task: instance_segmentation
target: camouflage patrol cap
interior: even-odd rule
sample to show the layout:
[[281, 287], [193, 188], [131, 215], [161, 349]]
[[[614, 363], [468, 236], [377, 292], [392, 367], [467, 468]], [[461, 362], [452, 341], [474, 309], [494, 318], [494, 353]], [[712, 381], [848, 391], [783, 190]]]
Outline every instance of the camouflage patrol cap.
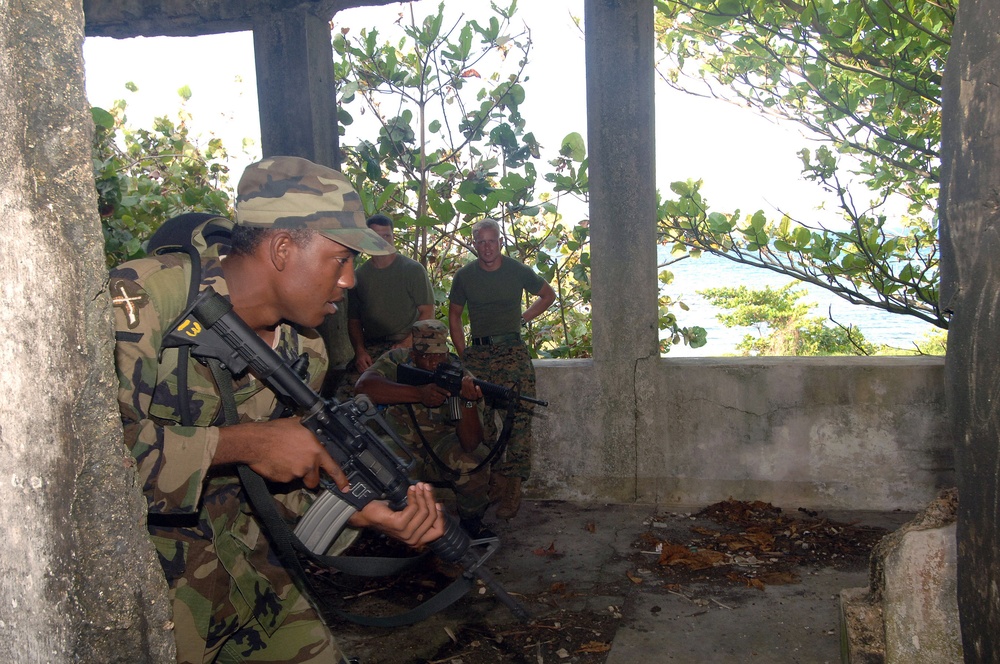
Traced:
[[247, 167], [239, 181], [236, 208], [237, 225], [256, 228], [312, 229], [351, 249], [374, 255], [394, 254], [395, 248], [368, 228], [360, 198], [342, 173], [299, 157], [275, 156], [266, 158]]
[[433, 319], [415, 321], [412, 327], [412, 335], [413, 349], [419, 352], [432, 354], [441, 353], [448, 354], [448, 328], [440, 321]]

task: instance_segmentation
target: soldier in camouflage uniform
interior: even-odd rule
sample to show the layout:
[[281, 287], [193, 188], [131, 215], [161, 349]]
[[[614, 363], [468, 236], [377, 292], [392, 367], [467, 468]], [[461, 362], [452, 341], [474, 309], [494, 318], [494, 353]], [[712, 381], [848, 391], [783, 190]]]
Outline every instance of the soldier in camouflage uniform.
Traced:
[[[397, 383], [397, 367], [408, 363], [426, 371], [434, 371], [440, 363], [458, 359], [449, 355], [447, 343], [448, 331], [444, 323], [432, 319], [418, 321], [412, 325], [412, 348], [393, 349], [381, 355], [359, 379], [356, 385], [356, 392], [368, 395], [375, 404], [387, 404], [386, 415], [391, 426], [407, 446], [407, 451], [418, 461], [410, 476], [421, 481], [449, 484], [455, 493], [457, 510], [463, 527], [473, 538], [493, 536], [483, 525], [482, 518], [488, 506], [489, 466], [471, 473], [488, 455], [489, 447], [483, 444], [484, 439], [493, 442], [496, 438], [496, 426], [484, 426], [482, 393], [468, 373], [464, 376], [460, 396], [454, 397], [445, 389], [433, 383], [417, 386]], [[427, 444], [449, 468], [460, 472], [458, 477], [442, 468], [426, 448]]]
[[[478, 258], [466, 264], [456, 272], [449, 297], [449, 325], [452, 341], [465, 367], [481, 380], [517, 389], [522, 395], [535, 396], [535, 374], [530, 355], [520, 333], [535, 318], [543, 313], [555, 300], [555, 292], [545, 280], [528, 267], [502, 254], [499, 225], [491, 218], [473, 224], [472, 235]], [[523, 404], [517, 411], [504, 458], [496, 464], [492, 475], [491, 498], [499, 501], [496, 516], [506, 519], [515, 517], [520, 507], [522, 482], [529, 478], [531, 463], [531, 407]], [[467, 305], [471, 330], [471, 344], [467, 346], [462, 316]], [[538, 296], [522, 313], [521, 304], [525, 292]]]
[[[149, 531], [168, 582], [179, 662], [282, 662], [340, 664], [344, 658], [331, 634], [278, 559], [250, 506], [234, 467], [243, 463], [271, 482], [280, 511], [289, 520], [305, 513], [322, 472], [343, 488], [347, 479], [316, 438], [293, 417], [271, 419], [282, 412], [274, 394], [251, 374], [229, 377], [240, 422], [226, 425], [221, 394], [210, 370], [194, 360], [180, 367], [178, 351], [160, 344], [186, 307], [193, 266], [186, 254], [177, 253], [129, 261], [112, 271], [109, 286], [115, 310], [116, 356], [120, 409], [127, 445], [133, 455], [147, 503]], [[392, 249], [365, 227], [359, 198], [340, 173], [299, 158], [271, 157], [248, 167], [238, 186], [237, 218], [228, 255], [220, 257], [217, 244], [208, 249], [199, 228], [192, 240], [202, 252], [199, 288], [211, 287], [230, 300], [236, 313], [287, 361], [306, 354], [310, 358], [308, 382], [317, 390], [328, 366], [324, 346], [312, 328], [334, 310], [353, 281], [353, 257], [359, 250], [376, 253]], [[397, 514], [378, 501], [353, 516], [353, 526], [373, 526], [414, 546], [440, 537], [444, 524], [428, 484], [410, 491], [411, 505]]]

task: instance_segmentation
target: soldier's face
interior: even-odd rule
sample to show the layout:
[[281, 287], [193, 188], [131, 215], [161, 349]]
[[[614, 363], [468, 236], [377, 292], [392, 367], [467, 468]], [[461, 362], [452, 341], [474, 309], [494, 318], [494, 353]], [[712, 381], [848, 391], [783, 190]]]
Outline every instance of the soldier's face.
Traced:
[[413, 353], [414, 364], [419, 368], [426, 371], [434, 371], [442, 363], [447, 361], [448, 357], [446, 353], [426, 353], [415, 351]]
[[494, 229], [486, 228], [479, 231], [475, 239], [475, 243], [478, 259], [485, 267], [492, 267], [496, 265], [500, 259], [499, 235]]
[[393, 228], [387, 225], [372, 224], [369, 228], [384, 240], [391, 245], [394, 239]]
[[324, 236], [318, 234], [304, 246], [293, 242], [285, 249], [287, 253], [280, 287], [285, 319], [308, 327], [315, 327], [322, 323], [325, 316], [335, 313], [347, 290], [355, 285], [354, 252], [346, 247]]

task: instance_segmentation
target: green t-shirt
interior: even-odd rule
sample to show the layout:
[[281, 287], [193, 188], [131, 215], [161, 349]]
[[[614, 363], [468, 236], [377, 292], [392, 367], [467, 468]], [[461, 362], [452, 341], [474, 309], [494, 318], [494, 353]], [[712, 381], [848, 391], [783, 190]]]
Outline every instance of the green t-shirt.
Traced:
[[451, 303], [462, 306], [468, 305], [472, 338], [519, 332], [522, 312], [521, 299], [524, 291], [534, 295], [540, 292], [545, 282], [543, 278], [528, 267], [513, 259], [503, 256], [500, 267], [493, 272], [482, 269], [477, 259], [457, 270], [449, 298]]
[[434, 303], [433, 291], [426, 272], [421, 264], [403, 255], [398, 255], [386, 268], [378, 268], [369, 260], [356, 271], [356, 286], [348, 292], [348, 315], [350, 319], [361, 321], [366, 341], [372, 341], [395, 335], [405, 335], [417, 318], [417, 307]]

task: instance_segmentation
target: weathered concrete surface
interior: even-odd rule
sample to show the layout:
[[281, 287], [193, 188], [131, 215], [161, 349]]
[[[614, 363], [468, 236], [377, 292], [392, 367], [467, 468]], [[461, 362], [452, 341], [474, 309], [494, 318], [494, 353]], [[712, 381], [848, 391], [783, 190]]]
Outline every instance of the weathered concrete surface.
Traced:
[[[841, 588], [863, 584], [868, 572], [863, 567], [839, 569], [812, 564], [798, 568], [799, 581], [788, 585], [769, 585], [763, 590], [729, 582], [702, 582], [670, 586], [656, 569], [656, 556], [646, 555], [637, 562], [640, 538], [655, 517], [658, 537], [684, 542], [693, 527], [712, 527], [717, 523], [689, 516], [704, 506], [609, 505], [525, 500], [517, 519], [497, 523], [501, 549], [485, 564], [508, 591], [518, 597], [541, 624], [550, 626], [532, 648], [522, 648], [514, 635], [525, 629], [489, 592], [471, 594], [419, 625], [383, 631], [346, 625], [336, 631], [344, 651], [367, 664], [412, 664], [416, 662], [564, 662], [603, 661], [576, 651], [583, 642], [603, 642], [611, 646], [604, 660], [607, 664], [663, 663], [690, 664], [834, 664], [840, 661], [837, 596]], [[892, 529], [909, 519], [913, 513], [825, 512], [820, 515], [836, 521]], [[350, 608], [361, 611], [385, 593], [376, 593], [354, 600]], [[484, 635], [483, 622], [494, 627], [488, 632], [505, 635], [502, 641]], [[378, 615], [390, 614], [404, 607], [382, 607]], [[491, 660], [482, 655], [483, 651], [495, 653]], [[556, 553], [540, 555], [539, 550], [551, 550]]]
[[927, 662], [936, 664], [957, 663], [964, 661], [957, 598], [957, 560], [956, 531], [957, 490], [952, 489], [944, 492], [911, 521], [884, 538], [873, 551], [868, 588], [849, 588], [841, 593], [841, 627], [844, 638], [845, 661], [850, 664]]
[[122, 441], [122, 430], [115, 399], [112, 318], [92, 162], [93, 123], [85, 95], [82, 53], [83, 17], [78, 4], [61, 0], [3, 3], [0, 12], [0, 173], [0, 282], [2, 291], [0, 357], [4, 394], [0, 404], [0, 495], [0, 661], [92, 664], [161, 662], [174, 660], [173, 636], [166, 625], [170, 617], [164, 577], [145, 527], [146, 507], [132, 459]]
[[636, 493], [634, 472], [636, 440], [644, 434], [642, 424], [649, 400], [656, 397], [635, 377], [658, 359], [655, 157], [653, 1], [649, 0], [585, 1], [587, 94], [592, 286], [593, 372], [597, 377], [590, 387], [596, 390], [589, 402], [602, 435], [590, 439], [595, 460], [605, 471], [600, 491], [612, 501], [634, 501]]
[[347, 8], [388, 4], [393, 0], [83, 0], [87, 36], [104, 36], [120, 38], [163, 35], [174, 36], [192, 36], [252, 29], [255, 16], [290, 11], [306, 11], [327, 20], [336, 12]]
[[886, 658], [888, 663], [931, 662], [963, 662], [957, 600], [957, 554], [955, 540], [955, 523], [948, 526], [926, 530], [917, 530], [906, 533], [885, 560], [885, 593], [883, 607], [886, 635]]
[[[625, 413], [639, 422], [648, 419], [648, 431], [636, 437], [637, 442], [608, 441], [603, 427], [600, 377], [589, 360], [546, 360], [536, 362], [539, 396], [550, 401], [548, 409], [536, 409], [534, 467], [527, 489], [532, 497], [573, 500], [619, 500], [616, 485], [636, 484], [640, 503], [706, 504], [731, 497], [810, 507], [918, 511], [955, 480], [944, 414], [943, 358], [690, 358], [650, 362], [646, 373], [637, 373], [635, 394], [659, 395], [639, 413]], [[605, 455], [612, 444], [619, 444], [616, 464], [609, 464]]]

